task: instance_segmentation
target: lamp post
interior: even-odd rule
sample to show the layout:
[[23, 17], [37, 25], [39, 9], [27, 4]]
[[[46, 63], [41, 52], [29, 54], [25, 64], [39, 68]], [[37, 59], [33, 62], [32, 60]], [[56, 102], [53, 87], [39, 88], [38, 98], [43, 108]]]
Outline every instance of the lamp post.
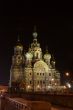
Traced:
[[70, 82], [70, 74], [71, 73], [67, 72], [65, 74], [65, 79], [66, 83], [65, 81], [66, 85]]
[[70, 78], [70, 74], [71, 73], [67, 72], [63, 75], [65, 75], [65, 85], [69, 91], [71, 89]]

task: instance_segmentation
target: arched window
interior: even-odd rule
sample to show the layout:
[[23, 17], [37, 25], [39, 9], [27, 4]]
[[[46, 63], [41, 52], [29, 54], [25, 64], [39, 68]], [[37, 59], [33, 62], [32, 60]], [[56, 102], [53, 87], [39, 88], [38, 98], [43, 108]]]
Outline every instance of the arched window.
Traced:
[[43, 81], [43, 84], [45, 84], [45, 81]]
[[30, 83], [31, 85], [31, 80]]
[[39, 73], [36, 74], [39, 75]]
[[49, 76], [51, 76], [51, 73], [49, 73]]
[[40, 84], [42, 84], [42, 80], [40, 80]]
[[39, 80], [37, 83], [39, 84]]

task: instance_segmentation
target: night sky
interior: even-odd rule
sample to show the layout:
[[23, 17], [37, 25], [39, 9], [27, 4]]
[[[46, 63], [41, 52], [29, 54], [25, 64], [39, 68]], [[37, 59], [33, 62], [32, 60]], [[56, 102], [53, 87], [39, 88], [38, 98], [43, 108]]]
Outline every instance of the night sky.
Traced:
[[50, 53], [54, 55], [56, 62], [56, 68], [60, 71], [62, 75], [66, 72], [70, 72], [72, 80], [73, 78], [73, 39], [72, 41], [73, 33], [73, 13], [69, 10], [54, 8], [35, 8], [31, 6], [31, 10], [30, 8], [24, 8], [24, 5], [21, 7], [18, 6], [13, 8], [9, 6], [8, 8], [4, 8], [4, 4], [2, 8], [1, 7], [0, 22], [0, 83], [7, 84], [8, 84], [9, 76], [10, 69], [13, 52], [13, 49], [16, 44], [16, 42], [19, 34], [21, 42], [24, 46], [24, 51], [26, 51], [28, 49], [29, 45], [32, 41], [33, 38], [32, 35], [34, 25], [36, 25], [38, 34], [38, 41], [40, 42], [42, 49], [43, 47], [43, 52], [45, 49], [47, 45]]

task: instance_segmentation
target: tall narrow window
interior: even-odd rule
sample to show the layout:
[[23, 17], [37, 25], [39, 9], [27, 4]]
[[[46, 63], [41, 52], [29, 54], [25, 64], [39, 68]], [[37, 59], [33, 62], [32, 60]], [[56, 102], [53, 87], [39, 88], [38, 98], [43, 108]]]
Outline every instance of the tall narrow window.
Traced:
[[43, 84], [45, 84], [45, 81], [43, 81]]
[[49, 84], [51, 84], [51, 81], [49, 81]]
[[42, 80], [40, 80], [41, 85], [42, 84]]
[[39, 80], [38, 83], [39, 85]]
[[43, 75], [44, 77], [44, 72]]
[[49, 76], [51, 76], [51, 73], [49, 73]]
[[36, 74], [39, 75], [39, 73]]
[[31, 85], [31, 80], [30, 83]]

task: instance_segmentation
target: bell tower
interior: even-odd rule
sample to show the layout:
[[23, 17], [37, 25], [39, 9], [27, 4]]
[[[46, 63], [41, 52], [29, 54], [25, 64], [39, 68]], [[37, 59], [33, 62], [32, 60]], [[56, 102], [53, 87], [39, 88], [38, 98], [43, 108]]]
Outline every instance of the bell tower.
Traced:
[[15, 47], [14, 48], [14, 55], [12, 57], [12, 63], [10, 71], [10, 78], [9, 87], [15, 86], [16, 85], [21, 82], [21, 81], [23, 77], [23, 67], [22, 69], [24, 58], [22, 54], [23, 52], [23, 47], [21, 43], [20, 44], [19, 36]]

